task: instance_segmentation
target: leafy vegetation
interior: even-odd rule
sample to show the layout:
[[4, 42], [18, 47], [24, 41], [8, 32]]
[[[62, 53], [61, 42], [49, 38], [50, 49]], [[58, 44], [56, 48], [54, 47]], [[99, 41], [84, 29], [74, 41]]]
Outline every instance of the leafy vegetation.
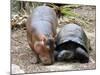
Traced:
[[79, 15], [73, 12], [72, 9], [73, 8], [65, 7], [61, 7], [60, 10], [62, 15], [67, 16], [67, 17], [71, 16], [76, 17], [74, 16], [79, 16]]

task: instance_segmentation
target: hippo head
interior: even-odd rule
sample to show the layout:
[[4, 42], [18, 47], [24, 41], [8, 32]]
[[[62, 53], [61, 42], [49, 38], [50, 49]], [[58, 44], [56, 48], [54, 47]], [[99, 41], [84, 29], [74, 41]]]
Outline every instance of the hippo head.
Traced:
[[48, 65], [53, 64], [54, 60], [54, 53], [53, 55], [54, 47], [54, 40], [50, 38], [48, 38], [44, 39], [43, 37], [39, 37], [42, 38], [42, 40], [35, 42], [34, 45], [35, 52], [39, 55], [40, 60], [44, 65]]

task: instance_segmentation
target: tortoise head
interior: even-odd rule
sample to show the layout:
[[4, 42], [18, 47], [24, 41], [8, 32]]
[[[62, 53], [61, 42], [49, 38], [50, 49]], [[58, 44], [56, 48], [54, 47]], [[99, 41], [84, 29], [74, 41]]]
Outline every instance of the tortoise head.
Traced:
[[59, 61], [68, 60], [73, 58], [74, 54], [72, 51], [68, 50], [64, 50], [60, 51], [57, 57], [58, 62]]

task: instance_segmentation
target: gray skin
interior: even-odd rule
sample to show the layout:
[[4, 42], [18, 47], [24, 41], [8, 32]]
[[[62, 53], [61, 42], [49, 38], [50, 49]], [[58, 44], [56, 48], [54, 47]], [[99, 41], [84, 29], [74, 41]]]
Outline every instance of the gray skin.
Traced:
[[35, 52], [37, 59], [37, 61], [33, 63], [37, 63], [41, 61], [43, 64], [47, 64], [48, 65], [53, 63], [54, 61], [53, 50], [54, 52], [54, 40], [56, 33], [56, 28], [57, 24], [58, 24], [56, 15], [55, 11], [51, 8], [47, 6], [39, 6], [35, 8], [34, 8], [31, 15], [29, 17], [26, 25], [27, 29], [27, 38], [29, 45], [34, 52]]
[[89, 52], [88, 54], [90, 46], [89, 43], [89, 41], [85, 33], [82, 28], [78, 25], [74, 24], [68, 24], [63, 27], [61, 29], [57, 35], [56, 44], [56, 49], [54, 53], [55, 53], [55, 59], [59, 61], [66, 61], [70, 60], [75, 59], [82, 63], [87, 63], [89, 60]]
[[74, 55], [72, 51], [68, 50], [63, 50], [58, 54], [57, 58], [58, 56], [58, 61], [66, 60], [67, 59], [71, 59], [73, 56]]

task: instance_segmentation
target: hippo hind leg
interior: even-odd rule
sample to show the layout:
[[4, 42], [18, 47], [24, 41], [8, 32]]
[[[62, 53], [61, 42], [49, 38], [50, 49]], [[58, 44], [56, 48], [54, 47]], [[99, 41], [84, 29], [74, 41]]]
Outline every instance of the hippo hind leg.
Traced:
[[80, 47], [76, 48], [76, 57], [80, 62], [81, 63], [88, 63], [89, 61], [89, 56], [87, 52], [85, 52], [85, 50]]

